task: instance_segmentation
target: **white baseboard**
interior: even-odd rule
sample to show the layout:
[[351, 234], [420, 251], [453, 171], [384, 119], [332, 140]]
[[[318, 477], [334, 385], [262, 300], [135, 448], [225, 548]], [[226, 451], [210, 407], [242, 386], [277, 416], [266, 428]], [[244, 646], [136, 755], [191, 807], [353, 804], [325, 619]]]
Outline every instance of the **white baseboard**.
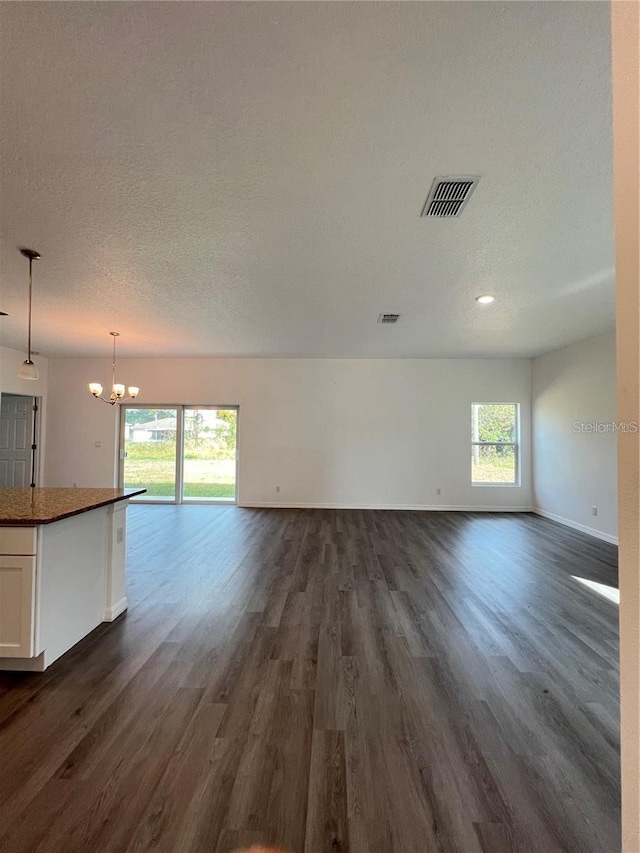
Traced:
[[48, 664], [45, 661], [45, 652], [42, 652], [38, 657], [32, 658], [0, 658], [0, 671], [4, 670], [13, 671], [44, 672]]
[[115, 605], [109, 608], [105, 608], [103, 616], [103, 621], [108, 622], [114, 621], [116, 618], [128, 608], [128, 601], [126, 597], [121, 598]]
[[238, 507], [249, 508], [295, 509], [325, 509], [336, 510], [340, 509], [353, 510], [394, 510], [437, 511], [493, 512], [514, 512], [519, 513], [532, 511], [531, 506], [514, 506], [442, 505], [405, 504], [356, 504], [301, 502], [265, 502], [251, 501], [239, 503]]
[[618, 546], [618, 537], [603, 532], [596, 529], [555, 514], [545, 511], [539, 508], [532, 508], [534, 513], [548, 519], [586, 534]]

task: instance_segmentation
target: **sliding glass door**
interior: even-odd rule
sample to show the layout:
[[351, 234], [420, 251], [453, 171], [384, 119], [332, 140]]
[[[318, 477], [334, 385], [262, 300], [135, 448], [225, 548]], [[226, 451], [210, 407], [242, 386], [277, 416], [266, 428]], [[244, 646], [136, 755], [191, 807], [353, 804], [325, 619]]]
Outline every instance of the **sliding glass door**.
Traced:
[[147, 408], [122, 406], [123, 419], [121, 425], [121, 475], [124, 488], [144, 488], [148, 490], [143, 499], [166, 502], [176, 502], [177, 468], [178, 408]]
[[236, 503], [237, 433], [237, 407], [198, 406], [148, 407], [122, 405], [121, 410], [120, 469], [120, 485], [126, 488], [142, 487], [147, 489], [147, 493], [136, 500], [143, 502], [200, 503]]
[[211, 501], [234, 502], [236, 498], [236, 455], [237, 409], [199, 408], [184, 409], [184, 454], [182, 498], [184, 502], [195, 501]]

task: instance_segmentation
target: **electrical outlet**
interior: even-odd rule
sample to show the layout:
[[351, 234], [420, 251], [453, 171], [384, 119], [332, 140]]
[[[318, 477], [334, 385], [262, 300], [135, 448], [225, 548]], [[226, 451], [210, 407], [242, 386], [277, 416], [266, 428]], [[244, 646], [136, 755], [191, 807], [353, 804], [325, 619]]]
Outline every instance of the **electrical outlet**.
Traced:
[[436, 488], [436, 495], [441, 495], [441, 490], [440, 488]]
[[592, 509], [592, 516], [597, 516], [598, 514], [598, 508], [595, 506], [593, 506]]
[[280, 493], [280, 487], [278, 484], [275, 488], [276, 493]]

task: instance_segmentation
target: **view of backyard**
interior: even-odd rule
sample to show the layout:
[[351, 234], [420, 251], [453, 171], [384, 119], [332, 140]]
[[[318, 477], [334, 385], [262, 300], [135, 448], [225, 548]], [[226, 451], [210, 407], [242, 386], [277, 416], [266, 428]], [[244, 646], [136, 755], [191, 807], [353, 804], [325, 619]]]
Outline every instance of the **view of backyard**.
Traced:
[[515, 484], [517, 479], [517, 459], [518, 413], [517, 406], [513, 404], [472, 404], [472, 484]]
[[[183, 498], [198, 500], [234, 500], [236, 487], [236, 410], [184, 409], [184, 435]], [[124, 482], [125, 488], [140, 487], [148, 489], [144, 498], [174, 500], [176, 492], [176, 443], [178, 410], [138, 409], [129, 406], [125, 413], [125, 449]]]
[[474, 447], [472, 453], [472, 482], [478, 484], [489, 484], [504, 483], [505, 485], [514, 484], [516, 476], [515, 451], [513, 446], [501, 447], [490, 445], [483, 447]]

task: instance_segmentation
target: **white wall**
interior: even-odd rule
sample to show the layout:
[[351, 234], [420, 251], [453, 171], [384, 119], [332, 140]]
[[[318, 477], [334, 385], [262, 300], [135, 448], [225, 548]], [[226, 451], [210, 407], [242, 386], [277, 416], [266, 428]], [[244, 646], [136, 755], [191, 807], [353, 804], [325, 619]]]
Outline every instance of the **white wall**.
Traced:
[[26, 353], [5, 347], [0, 346], [0, 398], [2, 393], [22, 395], [40, 398], [41, 402], [39, 413], [39, 449], [37, 459], [38, 470], [36, 481], [38, 485], [42, 485], [44, 481], [44, 476], [46, 445], [47, 407], [48, 385], [48, 360], [40, 356], [33, 356], [33, 361], [37, 365], [39, 373], [39, 380], [27, 380], [19, 379], [17, 375], [19, 369], [26, 357]]
[[[533, 360], [532, 374], [533, 438], [533, 484], [534, 506], [540, 513], [611, 541], [617, 541], [617, 438], [614, 432], [577, 432], [575, 422], [609, 424], [616, 422], [616, 352], [615, 331], [611, 331], [552, 352]], [[594, 505], [599, 513], [595, 518], [591, 512]]]
[[[119, 380], [141, 386], [140, 403], [154, 405], [173, 403], [239, 405], [239, 502], [246, 505], [345, 506], [369, 507], [430, 506], [524, 509], [531, 507], [530, 460], [530, 420], [531, 366], [526, 359], [478, 360], [123, 359], [118, 365]], [[92, 379], [108, 384], [109, 364], [107, 360], [50, 359], [47, 485], [107, 486], [114, 484], [117, 411], [90, 396], [85, 386]], [[470, 482], [470, 403], [475, 401], [520, 403], [522, 426], [522, 487], [471, 487]]]

